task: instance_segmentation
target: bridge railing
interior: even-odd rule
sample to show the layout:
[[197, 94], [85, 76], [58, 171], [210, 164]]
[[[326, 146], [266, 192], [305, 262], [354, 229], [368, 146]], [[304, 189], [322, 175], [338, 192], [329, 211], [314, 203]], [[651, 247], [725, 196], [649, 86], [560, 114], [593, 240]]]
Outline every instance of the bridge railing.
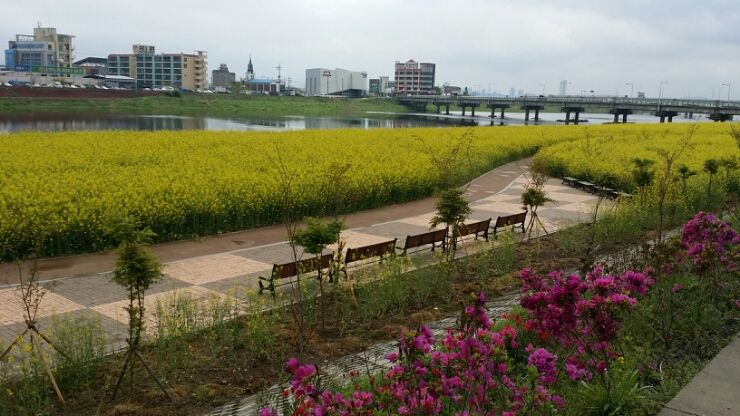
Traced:
[[577, 96], [554, 96], [540, 97], [534, 96], [512, 97], [451, 96], [418, 95], [414, 96], [398, 97], [399, 101], [404, 102], [420, 103], [424, 102], [431, 103], [470, 103], [474, 102], [483, 103], [534, 104], [532, 105], [565, 105], [569, 104], [608, 107], [614, 107], [625, 106], [629, 107], [674, 108], [680, 109], [697, 108], [712, 110], [728, 110], [740, 112], [740, 101], [681, 99], [607, 97]]

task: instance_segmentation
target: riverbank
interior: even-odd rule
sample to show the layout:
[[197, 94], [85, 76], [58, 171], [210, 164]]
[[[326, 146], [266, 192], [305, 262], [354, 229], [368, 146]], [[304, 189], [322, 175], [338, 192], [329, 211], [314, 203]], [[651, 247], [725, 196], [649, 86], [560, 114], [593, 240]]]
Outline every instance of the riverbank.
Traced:
[[[380, 112], [407, 113], [407, 108], [388, 98], [349, 99], [316, 97], [256, 96], [221, 94], [207, 94], [185, 93], [178, 97], [173, 97], [162, 94], [158, 95], [139, 97], [83, 99], [73, 98], [0, 98], [0, 113], [9, 114], [27, 113], [102, 114], [192, 115], [209, 116], [243, 116], [276, 117], [290, 115], [317, 116], [367, 116], [368, 112]], [[385, 116], [377, 115], [380, 119]]]

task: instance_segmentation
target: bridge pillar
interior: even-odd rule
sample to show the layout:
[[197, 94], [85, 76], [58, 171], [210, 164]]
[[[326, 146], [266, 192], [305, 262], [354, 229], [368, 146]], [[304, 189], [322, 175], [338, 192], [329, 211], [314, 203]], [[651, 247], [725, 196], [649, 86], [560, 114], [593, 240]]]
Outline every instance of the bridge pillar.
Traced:
[[464, 117], [466, 114], [466, 106], [463, 105], [462, 108], [462, 116]]
[[446, 115], [450, 115], [450, 105], [448, 104], [446, 105], [445, 106], [445, 111]]
[[529, 121], [530, 117], [530, 111], [533, 110], [535, 111], [535, 121], [539, 121], [539, 111], [543, 110], [544, 109], [544, 105], [536, 104], [525, 104], [521, 106], [521, 109], [525, 111], [525, 121]]
[[440, 114], [441, 112], [441, 105], [439, 104], [435, 104], [436, 110], [436, 114]]
[[501, 118], [504, 118], [504, 113], [506, 108], [509, 108], [509, 104], [494, 102], [490, 102], [487, 104], [491, 111], [490, 117], [495, 119], [496, 115], [495, 114], [497, 109], [501, 108]]
[[660, 119], [660, 123], [664, 123], [666, 120], [666, 118], [669, 123], [672, 123], [673, 117], [677, 116], [678, 112], [677, 111], [667, 110], [660, 110], [655, 112], [655, 116], [659, 117]]
[[586, 109], [584, 107], [568, 105], [564, 105], [561, 109], [561, 111], [565, 112], [566, 116], [565, 123], [566, 125], [570, 124], [571, 120], [571, 113], [573, 113], [574, 117], [572, 120], [574, 124], [579, 124], [580, 113]]
[[619, 116], [622, 116], [622, 123], [626, 123], [627, 121], [627, 117], [629, 114], [633, 114], [633, 110], [630, 108], [610, 108], [609, 113], [614, 115], [614, 123], [619, 123]]
[[471, 106], [471, 117], [475, 117], [475, 106]]
[[713, 113], [708, 116], [708, 119], [718, 122], [732, 121], [733, 119], [733, 115], [724, 113]]

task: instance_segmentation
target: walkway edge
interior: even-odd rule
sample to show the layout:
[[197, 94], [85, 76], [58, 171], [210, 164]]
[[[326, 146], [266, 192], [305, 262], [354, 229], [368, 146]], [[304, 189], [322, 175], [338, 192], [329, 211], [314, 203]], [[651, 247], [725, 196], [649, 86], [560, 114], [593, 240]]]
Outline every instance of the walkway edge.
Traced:
[[736, 416], [740, 414], [740, 334], [736, 334], [735, 338], [726, 346], [685, 386], [681, 389], [677, 395], [665, 405], [658, 416]]

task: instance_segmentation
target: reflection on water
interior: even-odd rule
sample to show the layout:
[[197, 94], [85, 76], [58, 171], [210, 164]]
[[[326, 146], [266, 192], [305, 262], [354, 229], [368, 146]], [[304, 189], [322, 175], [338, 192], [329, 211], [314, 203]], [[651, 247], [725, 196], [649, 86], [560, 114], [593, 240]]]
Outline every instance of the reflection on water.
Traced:
[[428, 127], [449, 125], [454, 122], [440, 122], [419, 117], [363, 118], [301, 117], [287, 117], [271, 119], [197, 117], [172, 116], [109, 115], [26, 114], [7, 116], [0, 115], [0, 132], [8, 133], [31, 130], [44, 131], [89, 130], [138, 130], [143, 131], [166, 130], [252, 131], [278, 131], [316, 129], [358, 128], [363, 129], [380, 128]]
[[[449, 116], [432, 114], [384, 114], [385, 118], [348, 118], [291, 116], [270, 119], [198, 117], [175, 116], [47, 114], [0, 115], [0, 133], [8, 133], [31, 130], [47, 131], [86, 130], [138, 130], [143, 131], [166, 130], [253, 131], [281, 131], [315, 129], [359, 128], [359, 129], [457, 126], [493, 126], [535, 124], [562, 124], [563, 114], [557, 113], [540, 113], [540, 121], [525, 122], [523, 113], [510, 112], [503, 120], [499, 117], [491, 118], [484, 115], [474, 118], [462, 118], [460, 114], [453, 113]], [[612, 122], [614, 117], [608, 114], [590, 113], [582, 113], [581, 118], [582, 123], [599, 124]], [[628, 122], [643, 123], [657, 123], [659, 118], [646, 114], [634, 114], [629, 116]], [[693, 118], [679, 117], [674, 118], [673, 122], [688, 122], [707, 121], [706, 117], [700, 115]]]

